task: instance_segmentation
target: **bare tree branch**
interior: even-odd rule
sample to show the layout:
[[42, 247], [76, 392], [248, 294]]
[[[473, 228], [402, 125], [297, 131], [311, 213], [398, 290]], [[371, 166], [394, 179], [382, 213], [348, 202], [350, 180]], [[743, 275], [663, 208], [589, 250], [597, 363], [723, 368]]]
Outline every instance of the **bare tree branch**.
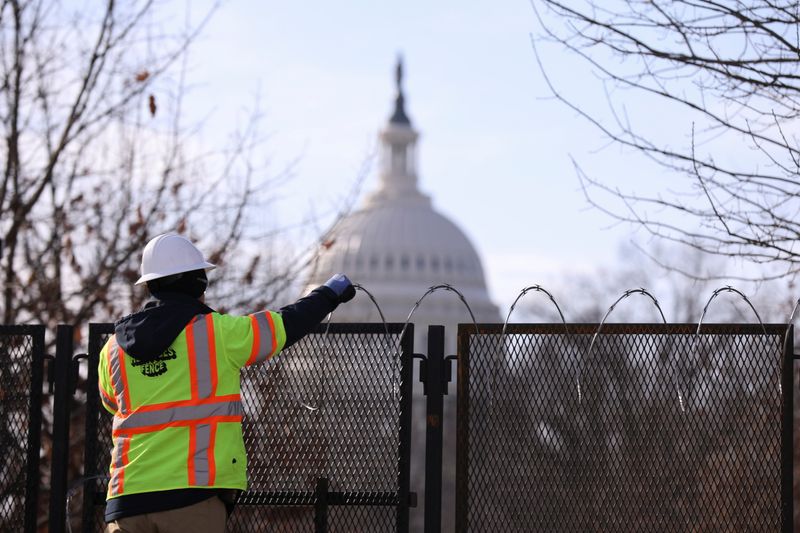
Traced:
[[[793, 272], [800, 259], [796, 246], [800, 232], [800, 146], [796, 134], [800, 111], [800, 8], [797, 3], [762, 0], [727, 2], [708, 0], [613, 0], [603, 3], [590, 0], [531, 0], [540, 31], [531, 39], [537, 63], [551, 93], [614, 142], [644, 156], [683, 180], [681, 188], [649, 196], [604, 184], [609, 179], [589, 178], [583, 170], [578, 173], [588, 201], [618, 221], [641, 225], [653, 236], [718, 255], [745, 258], [756, 263], [786, 264], [785, 272]], [[631, 122], [622, 99], [607, 92], [608, 111], [603, 111], [564, 91], [553, 78], [542, 48], [554, 42], [575, 55], [599, 76], [605, 87], [634, 91], [688, 114], [687, 141], [668, 140], [648, 128]], [[746, 149], [747, 157], [733, 158], [721, 148], [737, 144]], [[658, 215], [652, 215], [648, 207], [658, 207]], [[616, 199], [618, 206], [611, 206], [608, 199]]]

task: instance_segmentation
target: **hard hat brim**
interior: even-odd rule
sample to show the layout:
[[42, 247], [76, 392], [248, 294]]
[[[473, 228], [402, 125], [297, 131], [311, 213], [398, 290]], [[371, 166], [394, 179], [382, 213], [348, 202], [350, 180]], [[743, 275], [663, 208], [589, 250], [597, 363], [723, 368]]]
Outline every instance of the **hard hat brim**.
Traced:
[[186, 267], [179, 268], [157, 272], [151, 272], [140, 277], [135, 283], [135, 285], [139, 285], [157, 279], [180, 273], [203, 269], [207, 271], [215, 269], [217, 266], [206, 261], [200, 263]]

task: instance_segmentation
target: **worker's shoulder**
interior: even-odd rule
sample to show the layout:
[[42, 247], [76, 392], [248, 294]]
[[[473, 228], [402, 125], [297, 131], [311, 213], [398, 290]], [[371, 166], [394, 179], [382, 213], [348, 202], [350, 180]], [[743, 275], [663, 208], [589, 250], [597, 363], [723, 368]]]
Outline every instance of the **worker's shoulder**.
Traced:
[[261, 309], [263, 310], [256, 311], [242, 315], [222, 312], [218, 311], [214, 311], [209, 314], [213, 315], [215, 321], [220, 320], [230, 320], [234, 321], [251, 320], [258, 318], [259, 316], [268, 314], [273, 316], [280, 315], [280, 312], [267, 309]]
[[228, 327], [233, 328], [247, 326], [251, 321], [251, 317], [248, 315], [241, 315], [231, 314], [215, 311], [210, 314], [216, 328], [224, 328]]
[[240, 335], [245, 330], [249, 331], [256, 330], [262, 331], [266, 328], [271, 329], [282, 329], [283, 325], [280, 313], [268, 310], [264, 310], [246, 315], [239, 315], [215, 312], [213, 314], [214, 327], [218, 330], [225, 331], [232, 331]]

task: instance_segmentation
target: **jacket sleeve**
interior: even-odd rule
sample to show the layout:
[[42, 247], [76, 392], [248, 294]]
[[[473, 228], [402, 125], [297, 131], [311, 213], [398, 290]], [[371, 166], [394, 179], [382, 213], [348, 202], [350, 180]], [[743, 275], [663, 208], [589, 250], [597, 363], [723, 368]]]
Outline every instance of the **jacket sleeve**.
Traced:
[[286, 332], [286, 347], [290, 346], [314, 329], [325, 317], [338, 306], [338, 298], [330, 287], [320, 286], [304, 297], [292, 304], [281, 308], [280, 312]]
[[281, 315], [271, 311], [262, 311], [245, 316], [239, 316], [216, 314], [215, 327], [219, 329], [218, 333], [222, 338], [222, 344], [225, 355], [232, 364], [239, 368], [253, 364], [265, 362], [273, 357], [283, 349], [286, 343], [286, 333]]
[[112, 377], [110, 373], [109, 358], [109, 350], [111, 342], [109, 340], [100, 352], [98, 366], [98, 386], [102, 405], [110, 414], [115, 414], [118, 409], [113, 388]]
[[216, 314], [215, 324], [220, 327], [220, 333], [223, 337], [224, 350], [228, 359], [239, 368], [271, 359], [283, 349], [293, 344], [315, 328], [339, 303], [335, 294], [330, 288], [322, 286], [314, 290], [308, 295], [287, 306], [281, 308], [279, 312], [263, 311], [242, 317], [220, 314]]

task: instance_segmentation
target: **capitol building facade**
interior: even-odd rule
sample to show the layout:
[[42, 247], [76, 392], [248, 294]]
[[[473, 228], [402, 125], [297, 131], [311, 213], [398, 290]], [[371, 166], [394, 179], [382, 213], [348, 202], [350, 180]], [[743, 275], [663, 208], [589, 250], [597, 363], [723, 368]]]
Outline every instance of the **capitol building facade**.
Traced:
[[[432, 285], [449, 284], [463, 294], [478, 322], [499, 322], [500, 318], [497, 306], [490, 299], [480, 258], [474, 246], [458, 226], [434, 209], [431, 198], [418, 190], [417, 145], [419, 136], [406, 113], [402, 86], [402, 64], [397, 64], [397, 94], [394, 110], [388, 122], [380, 132], [379, 187], [366, 197], [359, 208], [341, 220], [334, 228], [328, 240], [330, 246], [322, 251], [308, 281], [307, 290], [322, 284], [333, 272], [343, 272], [373, 294], [388, 322], [404, 322], [417, 301]], [[455, 325], [472, 321], [468, 311], [456, 294], [449, 291], [445, 294], [433, 294], [420, 303], [411, 320], [416, 329], [416, 351], [427, 349], [419, 341], [424, 339], [428, 324], [446, 325], [448, 350], [455, 349]], [[371, 300], [362, 294], [350, 303], [337, 309], [333, 317], [334, 322], [380, 322], [380, 314]]]

